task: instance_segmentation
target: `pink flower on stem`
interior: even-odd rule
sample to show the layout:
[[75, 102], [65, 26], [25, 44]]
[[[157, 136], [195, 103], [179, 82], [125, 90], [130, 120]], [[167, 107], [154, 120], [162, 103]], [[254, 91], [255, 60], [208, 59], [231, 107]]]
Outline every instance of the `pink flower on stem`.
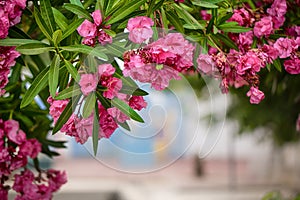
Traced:
[[67, 183], [67, 176], [65, 171], [61, 171], [50, 169], [47, 172], [47, 177], [49, 180], [49, 187], [51, 191], [51, 192], [55, 192], [59, 190], [63, 184]]
[[264, 93], [257, 88], [252, 86], [249, 91], [248, 90], [247, 96], [250, 97], [250, 103], [253, 104], [259, 104], [265, 97]]
[[99, 136], [100, 138], [104, 137], [105, 138], [109, 138], [114, 132], [118, 127], [118, 126], [114, 119], [107, 111], [102, 105], [100, 105], [99, 112], [99, 121], [100, 129]]
[[287, 8], [286, 0], [274, 0], [273, 4], [272, 4], [271, 8], [269, 8], [267, 9], [267, 13], [271, 15], [272, 16], [284, 16], [286, 14]]
[[134, 18], [129, 19], [127, 26], [127, 28], [129, 32], [129, 40], [133, 41], [132, 42], [140, 44], [141, 43], [152, 37], [153, 33], [153, 31], [151, 27], [152, 25], [153, 27], [154, 23], [151, 18], [143, 16], [139, 16]]
[[300, 59], [297, 57], [289, 60], [285, 60], [284, 62], [284, 66], [286, 71], [291, 74], [300, 74]]
[[110, 64], [101, 64], [103, 65], [99, 65], [98, 68], [98, 75], [100, 79], [104, 76], [104, 77], [108, 77], [112, 76], [115, 72], [115, 68]]
[[81, 143], [79, 144], [84, 144], [91, 135], [92, 137], [93, 127], [94, 114], [93, 113], [87, 118], [82, 118], [80, 119], [76, 117], [74, 122], [75, 124], [75, 131], [72, 136], [75, 137], [76, 142]]
[[204, 73], [204, 74], [211, 75], [215, 72], [216, 72], [216, 71], [213, 60], [212, 60], [211, 56], [210, 56], [206, 54], [200, 54], [197, 60], [198, 65], [197, 69]]
[[69, 102], [69, 100], [54, 100], [50, 95], [47, 100], [48, 103], [50, 104], [49, 113], [52, 117], [54, 122], [55, 125], [60, 116], [63, 111]]
[[263, 17], [259, 22], [256, 22], [253, 30], [255, 36], [259, 38], [263, 37], [264, 36], [268, 37], [273, 31], [273, 24], [272, 17], [268, 16], [267, 17]]
[[83, 37], [87, 37], [92, 38], [96, 36], [96, 34], [97, 28], [95, 24], [86, 19], [77, 29], [78, 33]]
[[101, 10], [96, 10], [91, 14], [93, 19], [96, 26], [100, 26], [102, 23], [102, 15], [100, 11]]
[[285, 58], [290, 57], [293, 52], [298, 48], [298, 45], [295, 40], [287, 38], [280, 38], [274, 43], [273, 47], [277, 49], [279, 54], [279, 58]]
[[207, 10], [201, 10], [200, 13], [202, 19], [205, 20], [210, 20], [211, 18], [211, 14], [209, 14], [208, 15]]
[[267, 60], [268, 63], [272, 63], [273, 61], [274, 60], [278, 58], [278, 55], [279, 53], [277, 49], [269, 45], [266, 45], [266, 44], [262, 47], [262, 51], [267, 54], [268, 57]]
[[115, 118], [118, 122], [124, 123], [125, 121], [130, 119], [129, 117], [122, 112], [117, 108], [115, 107], [111, 107], [113, 108], [108, 108], [107, 111], [109, 114], [110, 115]]
[[116, 95], [117, 97], [118, 92], [121, 90], [122, 86], [122, 80], [114, 77], [110, 77], [105, 85], [101, 84], [106, 87], [107, 87], [107, 90], [103, 92], [103, 96], [109, 99], [113, 99]]
[[238, 64], [236, 67], [237, 73], [240, 75], [244, 75], [246, 71], [248, 71], [252, 73], [253, 75], [255, 72], [259, 72], [261, 67], [263, 67], [263, 64], [261, 60], [255, 52], [249, 51], [244, 55], [240, 56], [238, 60]]
[[146, 108], [147, 104], [147, 103], [142, 96], [132, 96], [129, 100], [129, 105], [130, 107], [139, 111], [144, 108]]
[[40, 154], [41, 150], [41, 146], [42, 147], [40, 143], [35, 139], [30, 139], [28, 140], [22, 144], [20, 146], [20, 154], [26, 156], [28, 156], [32, 158], [36, 158], [39, 152]]
[[96, 75], [92, 74], [82, 74], [80, 79], [79, 84], [81, 88], [82, 93], [86, 96], [92, 92], [96, 90], [98, 82], [98, 79]]
[[252, 25], [255, 20], [251, 13], [245, 9], [244, 8], [240, 8], [242, 9], [234, 10], [234, 14], [232, 16], [229, 21], [233, 21], [238, 22], [238, 23], [240, 26], [244, 26], [248, 27]]

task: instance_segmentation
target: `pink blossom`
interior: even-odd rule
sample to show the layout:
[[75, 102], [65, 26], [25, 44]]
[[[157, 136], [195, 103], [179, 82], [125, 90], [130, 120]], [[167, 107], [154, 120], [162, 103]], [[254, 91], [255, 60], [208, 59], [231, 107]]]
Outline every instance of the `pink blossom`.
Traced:
[[47, 100], [48, 103], [50, 104], [49, 113], [52, 117], [55, 125], [55, 123], [56, 123], [60, 116], [63, 111], [69, 102], [69, 100], [54, 100], [50, 95]]
[[284, 16], [286, 14], [287, 8], [286, 0], [274, 0], [273, 4], [272, 4], [271, 8], [269, 8], [267, 9], [267, 13], [271, 15], [272, 16]]
[[272, 17], [268, 16], [267, 17], [263, 17], [259, 22], [256, 22], [253, 30], [255, 36], [259, 38], [263, 37], [264, 36], [268, 37], [273, 31], [273, 24]]
[[299, 133], [300, 131], [300, 115], [299, 113], [298, 118], [296, 124], [296, 129]]
[[94, 24], [88, 20], [86, 19], [77, 29], [78, 33], [83, 37], [95, 37], [96, 35], [97, 28], [95, 24]]
[[125, 121], [131, 119], [128, 116], [121, 112], [118, 108], [114, 107], [110, 108], [108, 108], [107, 111], [109, 114], [110, 115], [115, 118], [118, 122], [124, 123]]
[[93, 37], [85, 37], [82, 43], [89, 46], [95, 46], [96, 42], [96, 39]]
[[63, 184], [67, 183], [67, 176], [65, 171], [61, 171], [50, 169], [47, 171], [47, 175], [49, 180], [49, 187], [51, 190], [51, 192], [55, 192], [59, 190]]
[[269, 45], [266, 45], [266, 44], [262, 47], [262, 51], [266, 53], [268, 57], [267, 60], [268, 63], [272, 63], [272, 61], [278, 58], [278, 55], [279, 53], [277, 49]]
[[100, 131], [99, 135], [101, 139], [102, 137], [106, 138], [109, 138], [118, 127], [118, 126], [114, 119], [113, 118], [102, 105], [100, 105], [99, 114], [99, 119]]
[[263, 66], [263, 64], [261, 60], [255, 52], [249, 51], [244, 55], [240, 56], [240, 57], [238, 60], [238, 65], [236, 66], [237, 72], [239, 75], [243, 75], [247, 71], [251, 72], [252, 74], [256, 72], [259, 72], [261, 67]]
[[207, 10], [201, 10], [200, 13], [202, 19], [205, 20], [210, 20], [211, 18], [211, 14], [209, 14], [208, 15]]
[[249, 32], [241, 33], [240, 33], [238, 37], [238, 41], [239, 49], [244, 51], [245, 50], [249, 49], [251, 46], [253, 42], [253, 32], [251, 31], [247, 31]]
[[98, 79], [96, 75], [92, 74], [82, 74], [80, 79], [79, 84], [81, 88], [82, 93], [86, 96], [90, 94], [92, 92], [96, 90], [98, 82]]
[[0, 162], [6, 162], [10, 160], [11, 158], [11, 157], [7, 148], [3, 148], [0, 152]]
[[285, 60], [284, 62], [284, 66], [286, 71], [291, 74], [300, 74], [300, 59], [296, 57], [296, 58], [291, 59], [289, 60]]
[[6, 38], [8, 34], [9, 26], [10, 26], [9, 23], [8, 15], [3, 11], [5, 10], [0, 10], [0, 39]]
[[0, 185], [0, 196], [2, 200], [8, 200], [8, 188], [9, 190], [8, 186], [7, 188], [2, 185]]
[[252, 25], [255, 20], [254, 19], [254, 18], [250, 12], [243, 8], [236, 10], [234, 10], [234, 14], [232, 16], [229, 21], [234, 21], [239, 22], [237, 23], [241, 26], [245, 26], [248, 27]]
[[97, 35], [98, 37], [98, 41], [102, 46], [103, 44], [103, 46], [107, 44], [111, 44], [112, 42], [112, 37], [105, 32], [104, 30], [100, 30]]
[[264, 93], [257, 88], [252, 86], [249, 91], [248, 90], [247, 96], [250, 97], [250, 103], [253, 104], [259, 104], [265, 97]]
[[73, 131], [73, 137], [75, 137], [76, 142], [81, 143], [79, 144], [84, 144], [91, 135], [92, 137], [93, 128], [93, 124], [94, 114], [92, 113], [89, 117], [85, 119], [85, 118], [78, 119], [77, 117], [75, 120], [75, 126], [76, 132], [74, 133]]
[[130, 107], [139, 111], [142, 109], [147, 107], [147, 103], [142, 96], [132, 96], [129, 100], [129, 105]]
[[212, 56], [210, 56], [206, 54], [200, 54], [197, 60], [198, 65], [197, 69], [198, 69], [205, 74], [212, 75], [216, 70], [214, 66], [214, 63], [211, 57]]
[[13, 134], [17, 134], [17, 132], [19, 129], [19, 122], [14, 120], [8, 120], [4, 122], [4, 130], [8, 135], [12, 133]]
[[122, 86], [122, 80], [114, 77], [109, 78], [106, 85], [101, 84], [106, 87], [107, 87], [107, 90], [103, 92], [103, 96], [109, 99], [113, 99], [116, 95], [117, 97], [118, 92], [121, 90]]
[[152, 37], [153, 33], [152, 29], [151, 28], [154, 24], [154, 23], [151, 18], [143, 16], [139, 16], [134, 18], [129, 19], [127, 26], [127, 28], [129, 32], [129, 38], [132, 42], [137, 43], [139, 44]]
[[92, 13], [92, 17], [96, 26], [100, 26], [102, 23], [102, 15], [100, 10], [96, 10]]
[[20, 146], [20, 150], [19, 150], [21, 155], [28, 156], [32, 158], [36, 158], [39, 153], [40, 153], [42, 149], [42, 145], [35, 139], [30, 139], [28, 140], [22, 144]]
[[15, 174], [14, 177], [15, 180], [12, 188], [17, 192], [21, 193], [22, 191], [23, 193], [23, 189], [25, 185], [32, 182], [33, 180], [34, 182], [34, 174], [29, 170], [25, 170], [20, 173], [22, 174]]
[[286, 58], [291, 56], [292, 52], [296, 50], [298, 47], [297, 42], [296, 44], [295, 40], [287, 38], [279, 38], [274, 44], [273, 46], [278, 50], [279, 54], [279, 58]]
[[108, 77], [112, 76], [115, 72], [115, 68], [110, 64], [101, 64], [103, 65], [99, 65], [98, 68], [98, 75], [101, 79], [102, 76]]
[[284, 23], [285, 19], [285, 17], [283, 16], [276, 16], [272, 17], [273, 24], [273, 28], [276, 29], [280, 28]]
[[18, 154], [17, 156], [12, 157], [11, 161], [9, 162], [11, 162], [9, 168], [10, 171], [12, 171], [22, 168], [20, 167], [25, 167], [27, 165], [28, 161], [27, 157], [22, 155], [19, 155], [22, 153]]

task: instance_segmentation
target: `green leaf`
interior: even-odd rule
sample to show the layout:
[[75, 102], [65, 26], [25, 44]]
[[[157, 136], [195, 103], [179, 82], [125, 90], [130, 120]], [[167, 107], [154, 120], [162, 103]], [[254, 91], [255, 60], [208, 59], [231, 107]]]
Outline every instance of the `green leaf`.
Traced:
[[101, 53], [101, 49], [105, 49], [103, 47], [97, 48], [93, 48], [85, 45], [77, 44], [78, 45], [74, 45], [68, 46], [60, 47], [62, 50], [74, 52], [78, 52], [98, 57], [103, 60], [106, 61], [108, 60], [108, 58], [102, 51]]
[[109, 29], [103, 29], [105, 33], [106, 33], [112, 37], [115, 37], [116, 35], [117, 34], [113, 31]]
[[49, 35], [50, 34], [51, 36], [56, 29], [56, 26], [53, 14], [51, 5], [50, 0], [40, 0], [40, 6], [41, 14], [45, 22], [50, 31]]
[[36, 55], [50, 51], [54, 49], [54, 47], [50, 47], [50, 46], [44, 43], [26, 43], [28, 44], [24, 44], [17, 47], [16, 50], [18, 51], [22, 54], [27, 55]]
[[94, 92], [90, 94], [89, 94], [85, 100], [84, 105], [83, 114], [82, 112], [83, 118], [89, 118], [93, 111], [95, 107], [96, 100], [96, 96]]
[[171, 24], [173, 25], [178, 32], [184, 33], [184, 29], [180, 19], [178, 17], [174, 12], [170, 11], [166, 12], [166, 15]]
[[119, 125], [123, 128], [128, 131], [131, 131], [130, 127], [126, 121], [123, 123], [118, 122], [118, 126]]
[[52, 38], [53, 41], [55, 46], [59, 46], [58, 45], [62, 39], [62, 31], [60, 30], [58, 30], [54, 32]]
[[66, 31], [64, 32], [62, 36], [62, 40], [63, 40], [73, 33], [75, 31], [76, 31], [77, 28], [81, 25], [84, 20], [83, 18], [80, 18], [76, 20], [70, 24], [70, 25], [66, 27]]
[[52, 8], [53, 14], [54, 14], [54, 18], [56, 23], [60, 28], [62, 31], [66, 31], [68, 26], [68, 20], [60, 11], [55, 8]]
[[126, 49], [118, 45], [113, 44], [109, 44], [105, 46], [107, 47], [106, 48], [108, 53], [113, 55], [117, 57], [119, 57], [123, 56], [123, 55], [126, 50]]
[[98, 99], [101, 103], [106, 109], [111, 107], [110, 102], [107, 98], [104, 98], [102, 94], [100, 92], [96, 91], [96, 94]]
[[64, 60], [65, 64], [66, 67], [68, 71], [76, 82], [79, 82], [80, 78], [80, 77], [77, 70], [72, 64], [72, 63], [67, 60]]
[[53, 32], [51, 31], [42, 17], [38, 9], [36, 8], [34, 8], [34, 16], [37, 24], [42, 32], [47, 38], [50, 41], [52, 41], [52, 34]]
[[198, 29], [205, 30], [205, 27], [200, 24], [193, 16], [184, 9], [178, 5], [177, 4], [173, 4], [173, 6], [176, 11], [176, 12], [179, 16], [180, 17], [188, 24], [195, 26], [195, 29]]
[[228, 22], [223, 24], [222, 24], [218, 26], [219, 29], [225, 32], [227, 32], [238, 33], [247, 32], [251, 30], [251, 28], [250, 28], [239, 26], [237, 22]]
[[212, 37], [216, 37], [217, 38], [227, 46], [232, 49], [234, 49], [238, 51], [239, 51], [239, 48], [238, 47], [227, 35], [218, 33], [219, 34], [213, 35], [212, 36]]
[[89, 12], [82, 7], [80, 6], [68, 3], [66, 4], [64, 4], [64, 8], [72, 12], [80, 17], [82, 17], [89, 20], [89, 21], [93, 21], [93, 20]]
[[153, 8], [154, 8], [156, 0], [150, 0], [149, 6], [147, 12], [147, 16], [151, 16], [149, 15], [154, 12]]
[[139, 88], [127, 86], [123, 86], [121, 90], [120, 91], [121, 93], [137, 96], [145, 96], [149, 94], [145, 91]]
[[214, 3], [211, 3], [207, 1], [200, 0], [199, 0], [192, 1], [193, 4], [197, 6], [208, 8], [218, 8], [218, 6], [213, 4]]
[[282, 72], [282, 66], [280, 60], [281, 59], [277, 59], [273, 61], [273, 64], [276, 69], [280, 72]]
[[32, 83], [30, 87], [26, 92], [21, 102], [21, 103], [20, 107], [23, 108], [30, 104], [33, 100], [38, 94], [40, 91], [46, 87], [48, 80], [49, 72], [49, 68], [45, 68], [42, 72], [39, 73]]
[[96, 103], [94, 108], [95, 112], [94, 111], [93, 126], [93, 131], [92, 135], [93, 147], [94, 154], [96, 157], [98, 147], [99, 135], [99, 116], [98, 103]]
[[55, 97], [58, 84], [59, 72], [60, 59], [59, 55], [56, 54], [53, 59], [50, 66], [49, 73], [49, 85], [50, 95], [53, 97]]
[[1, 39], [0, 42], [0, 46], [17, 46], [27, 44], [38, 43], [40, 43], [45, 44], [37, 40], [27, 39], [19, 39], [11, 38], [7, 38], [5, 39]]
[[113, 98], [115, 99], [112, 99], [111, 104], [115, 107], [117, 108], [126, 115], [130, 117], [131, 118], [136, 121], [141, 122], [143, 123], [144, 121], [128, 104], [117, 98]]
[[82, 93], [80, 87], [79, 87], [76, 85], [72, 86], [71, 86], [61, 91], [55, 98], [57, 100], [62, 100], [72, 98], [72, 97], [80, 95]]
[[50, 146], [57, 148], [66, 148], [65, 143], [67, 142], [65, 141], [55, 141], [46, 139], [41, 141], [42, 143], [47, 145]]
[[84, 7], [80, 0], [70, 0], [71, 4], [77, 5], [78, 6], [84, 8]]
[[168, 23], [166, 13], [164, 9], [163, 8], [162, 6], [161, 9], [161, 17], [163, 25], [163, 28], [166, 30], [168, 30]]
[[73, 103], [72, 98], [65, 108], [61, 114], [54, 127], [53, 130], [52, 135], [53, 133], [53, 135], [59, 131], [62, 127], [69, 119], [73, 112], [73, 107], [72, 105]]
[[136, 10], [143, 4], [147, 1], [145, 0], [131, 0], [131, 1], [123, 6], [119, 7], [119, 9], [112, 14], [112, 15], [107, 22], [108, 24], [112, 24], [119, 21], [120, 20], [124, 18], [131, 13]]

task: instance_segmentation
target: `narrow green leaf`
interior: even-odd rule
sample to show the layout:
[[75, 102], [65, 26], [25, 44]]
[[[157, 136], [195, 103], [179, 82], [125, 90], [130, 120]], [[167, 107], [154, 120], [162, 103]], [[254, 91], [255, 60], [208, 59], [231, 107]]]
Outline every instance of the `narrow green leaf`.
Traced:
[[214, 37], [218, 38], [220, 42], [222, 42], [228, 47], [232, 49], [234, 49], [238, 51], [239, 51], [239, 48], [238, 47], [227, 35], [218, 33], [219, 34], [213, 35], [211, 36]]
[[168, 23], [166, 13], [163, 7], [161, 7], [161, 14], [163, 26], [165, 30], [168, 30]]
[[106, 109], [111, 107], [110, 102], [108, 99], [104, 98], [102, 94], [100, 92], [96, 91], [96, 94], [98, 99], [101, 103]]
[[50, 31], [50, 33], [48, 34], [52, 35], [56, 29], [56, 26], [53, 14], [51, 5], [50, 0], [40, 0], [40, 6], [41, 14], [46, 24]]
[[16, 50], [18, 51], [22, 54], [27, 55], [36, 55], [50, 51], [54, 49], [54, 47], [50, 47], [50, 46], [44, 43], [26, 43], [28, 44], [24, 44], [17, 47]]
[[55, 46], [58, 46], [59, 42], [60, 43], [62, 39], [62, 31], [60, 30], [58, 30], [54, 32], [52, 38], [53, 41]]
[[80, 87], [76, 85], [69, 87], [61, 91], [55, 98], [57, 100], [62, 100], [72, 98], [72, 97], [80, 95], [82, 93]]
[[136, 10], [143, 4], [147, 1], [145, 0], [131, 0], [131, 1], [123, 6], [118, 8], [118, 10], [114, 12], [107, 22], [108, 24], [112, 24], [119, 21], [120, 20], [124, 18], [131, 13]]
[[52, 8], [53, 14], [54, 14], [54, 18], [56, 23], [60, 28], [62, 31], [66, 31], [68, 26], [68, 20], [60, 11], [55, 8]]
[[128, 131], [131, 131], [130, 127], [126, 121], [123, 123], [118, 122], [118, 126], [119, 125], [123, 128]]
[[139, 88], [131, 87], [127, 86], [123, 86], [121, 90], [120, 91], [121, 93], [137, 96], [145, 96], [149, 94], [145, 91]]
[[84, 7], [80, 0], [70, 0], [71, 4], [77, 5], [78, 6], [84, 8]]
[[106, 33], [112, 37], [115, 37], [116, 35], [117, 34], [113, 31], [109, 29], [103, 29], [105, 33]]
[[225, 32], [227, 32], [238, 33], [247, 32], [251, 30], [251, 28], [250, 28], [239, 26], [237, 22], [228, 22], [223, 24], [222, 24], [218, 26], [219, 29]]
[[38, 9], [36, 8], [34, 8], [34, 16], [37, 24], [42, 32], [47, 38], [50, 41], [52, 41], [52, 33], [53, 33], [48, 27], [46, 23], [42, 17]]
[[33, 100], [38, 94], [40, 91], [46, 87], [48, 80], [49, 72], [49, 68], [45, 68], [42, 72], [39, 73], [32, 83], [30, 87], [26, 92], [21, 102], [21, 103], [20, 107], [23, 108], [30, 104]]
[[68, 3], [66, 4], [64, 4], [64, 8], [72, 12], [80, 17], [82, 17], [89, 20], [89, 21], [93, 21], [93, 20], [89, 12], [82, 7], [80, 6]]
[[1, 39], [0, 42], [0, 46], [18, 46], [26, 44], [39, 43], [45, 44], [37, 40], [27, 39], [19, 39], [11, 38], [7, 38], [5, 39]]
[[147, 16], [151, 16], [149, 15], [154, 12], [153, 8], [154, 8], [156, 0], [150, 0], [149, 6], [147, 12]]
[[166, 15], [171, 24], [173, 25], [178, 32], [184, 33], [184, 29], [180, 19], [178, 17], [174, 12], [170, 11], [166, 12]]
[[62, 127], [69, 119], [73, 112], [73, 107], [72, 105], [73, 103], [72, 98], [65, 108], [61, 114], [54, 127], [53, 130], [52, 135], [53, 133], [53, 135], [59, 131]]
[[111, 104], [115, 107], [117, 108], [126, 115], [130, 117], [131, 118], [136, 121], [141, 122], [143, 123], [144, 121], [130, 106], [121, 100], [117, 98], [115, 98], [111, 100]]
[[62, 40], [63, 40], [73, 33], [75, 31], [76, 31], [77, 28], [81, 25], [84, 20], [83, 18], [80, 18], [78, 19], [73, 22], [68, 26], [67, 26], [66, 30], [63, 34], [62, 36]]
[[85, 100], [84, 107], [82, 115], [83, 115], [83, 118], [89, 118], [93, 111], [95, 107], [96, 100], [96, 96], [94, 92], [90, 94], [89, 94]]
[[100, 130], [99, 123], [99, 118], [98, 103], [96, 103], [94, 108], [95, 112], [94, 111], [93, 126], [93, 131], [92, 135], [93, 147], [94, 154], [96, 157], [98, 148], [99, 134], [99, 128]]
[[273, 61], [273, 64], [276, 69], [280, 72], [282, 72], [282, 66], [280, 60], [281, 59], [277, 59]]
[[42, 143], [53, 147], [60, 148], [66, 148], [65, 143], [67, 142], [65, 141], [55, 141], [46, 139], [41, 141]]
[[105, 48], [107, 49], [108, 53], [113, 55], [114, 56], [118, 57], [123, 56], [124, 52], [125, 54], [126, 49], [118, 45], [112, 44], [107, 44]]
[[72, 64], [72, 63], [67, 60], [64, 60], [65, 64], [66, 67], [68, 71], [76, 82], [79, 82], [80, 78], [80, 77], [77, 70]]
[[58, 84], [59, 72], [60, 59], [59, 55], [56, 54], [53, 59], [50, 66], [49, 73], [49, 85], [50, 95], [53, 97], [55, 97]]
[[192, 1], [192, 2], [194, 5], [206, 8], [218, 8], [218, 6], [213, 4], [214, 3], [211, 3], [206, 1], [200, 0], [194, 0], [196, 1]]
[[78, 45], [73, 45], [69, 46], [59, 47], [63, 50], [74, 52], [78, 52], [83, 53], [89, 55], [98, 57], [103, 60], [106, 61], [108, 60], [108, 58], [102, 51], [101, 53], [101, 49], [105, 49], [103, 48], [93, 48], [85, 45], [77, 44]]

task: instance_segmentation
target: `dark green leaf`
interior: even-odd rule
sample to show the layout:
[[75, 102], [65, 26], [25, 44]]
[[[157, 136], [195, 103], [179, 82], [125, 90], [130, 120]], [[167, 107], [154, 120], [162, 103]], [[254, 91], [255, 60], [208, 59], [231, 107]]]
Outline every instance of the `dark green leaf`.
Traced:
[[196, 0], [192, 1], [193, 4], [197, 6], [208, 8], [218, 8], [218, 6], [214, 4], [207, 1], [199, 0]]
[[216, 37], [227, 46], [232, 49], [234, 49], [238, 51], [239, 51], [238, 47], [237, 46], [227, 35], [218, 33], [219, 34], [217, 34], [212, 37]]
[[44, 43], [26, 43], [28, 44], [24, 44], [17, 47], [16, 50], [25, 55], [36, 55], [50, 51], [54, 49], [54, 47], [50, 47], [50, 46]]
[[131, 131], [130, 127], [126, 121], [123, 123], [118, 122], [119, 125], [123, 128], [128, 131]]
[[82, 17], [89, 20], [89, 21], [93, 21], [93, 20], [89, 12], [84, 9], [83, 7], [76, 5], [68, 3], [66, 4], [64, 4], [64, 8], [72, 12], [80, 17]]
[[280, 60], [281, 59], [277, 59], [273, 61], [273, 64], [276, 69], [280, 72], [282, 72], [282, 66]]
[[219, 29], [225, 32], [227, 32], [238, 33], [247, 32], [251, 30], [251, 28], [250, 28], [239, 26], [237, 22], [228, 22], [223, 24], [222, 24], [218, 26]]
[[149, 94], [145, 91], [139, 88], [125, 86], [124, 85], [120, 91], [122, 93], [130, 95], [139, 96], [145, 96]]
[[96, 94], [98, 99], [101, 103], [106, 109], [111, 107], [110, 101], [108, 99], [104, 98], [102, 94], [101, 93], [97, 91]]
[[34, 8], [34, 15], [36, 22], [43, 34], [47, 37], [49, 41], [52, 41], [52, 34], [53, 32], [51, 31], [42, 17], [38, 9], [36, 8]]
[[85, 45], [77, 44], [78, 45], [73, 45], [69, 46], [59, 47], [63, 50], [74, 52], [78, 52], [83, 53], [89, 55], [98, 57], [98, 58], [103, 60], [106, 61], [108, 60], [108, 57], [100, 50], [104, 48], [93, 48]]
[[98, 103], [96, 103], [94, 109], [95, 110], [93, 120], [93, 131], [92, 135], [93, 147], [94, 154], [96, 157], [97, 153], [99, 137], [99, 118]]
[[30, 44], [35, 43], [33, 44], [40, 43], [45, 44], [37, 40], [27, 39], [19, 39], [11, 38], [7, 38], [5, 39], [0, 40], [0, 46], [17, 46], [26, 44]]
[[90, 94], [85, 98], [84, 105], [83, 113], [82, 114], [84, 118], [89, 118], [93, 111], [95, 107], [96, 99], [95, 93], [94, 92]]
[[136, 121], [141, 122], [143, 123], [144, 121], [130, 106], [121, 100], [117, 98], [113, 98], [115, 99], [112, 99], [111, 104], [115, 107], [117, 108], [126, 115], [130, 117], [131, 118]]
[[112, 24], [119, 21], [120, 20], [124, 18], [131, 13], [136, 10], [143, 4], [147, 1], [145, 0], [131, 0], [131, 1], [123, 6], [118, 8], [118, 10], [114, 12], [107, 22], [108, 24]]
[[59, 72], [60, 59], [59, 55], [56, 54], [51, 63], [49, 71], [49, 85], [50, 95], [53, 97], [55, 97], [58, 84]]
[[58, 10], [54, 8], [52, 8], [53, 14], [54, 14], [54, 18], [56, 23], [61, 29], [62, 31], [66, 31], [68, 26], [68, 19]]
[[73, 22], [67, 27], [65, 32], [64, 32], [62, 36], [62, 40], [63, 40], [73, 33], [75, 31], [76, 31], [77, 28], [81, 25], [84, 20], [83, 18], [80, 18], [78, 19]]
[[47, 145], [50, 146], [57, 148], [66, 148], [65, 143], [67, 142], [65, 141], [55, 141], [46, 139], [41, 141], [42, 143]]
[[49, 29], [50, 30], [49, 34], [52, 35], [56, 29], [56, 26], [53, 14], [51, 5], [50, 0], [40, 0], [40, 6], [41, 14], [45, 22], [45, 23]]
[[167, 13], [166, 11], [166, 15], [171, 24], [174, 26], [176, 30], [182, 33], [184, 33], [184, 29], [180, 19], [178, 17], [174, 12], [170, 11], [168, 11]]
[[80, 78], [80, 77], [77, 70], [72, 64], [72, 63], [67, 60], [64, 60], [65, 64], [66, 67], [68, 71], [76, 82], [79, 82]]
[[78, 6], [84, 8], [84, 7], [81, 2], [80, 0], [70, 0], [71, 4], [77, 5]]
[[125, 54], [126, 49], [118, 45], [113, 44], [110, 44], [106, 45], [106, 47], [108, 51], [108, 53], [114, 55], [114, 56], [119, 57], [123, 56], [124, 52]]
[[55, 46], [59, 46], [58, 45], [62, 39], [62, 31], [60, 30], [58, 30], [54, 32], [52, 38], [53, 41]]
[[41, 72], [40, 72], [36, 78], [35, 78], [30, 87], [26, 92], [22, 100], [20, 107], [23, 108], [28, 105], [29, 105], [42, 89], [46, 87], [48, 81], [49, 69], [50, 68], [46, 68]]
[[77, 96], [81, 94], [81, 90], [80, 87], [74, 85], [74, 86], [69, 87], [61, 91], [55, 98], [56, 100], [60, 100], [72, 98], [72, 97]]

